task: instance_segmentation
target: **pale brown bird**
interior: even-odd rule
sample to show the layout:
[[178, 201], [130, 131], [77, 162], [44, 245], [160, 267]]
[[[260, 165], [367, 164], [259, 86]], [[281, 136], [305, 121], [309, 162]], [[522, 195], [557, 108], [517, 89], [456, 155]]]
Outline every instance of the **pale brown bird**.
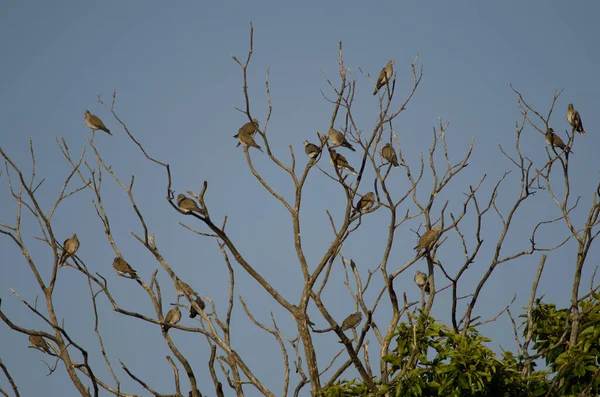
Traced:
[[237, 134], [232, 137], [237, 138], [238, 138], [239, 142], [240, 143], [244, 145], [246, 147], [252, 147], [256, 148], [262, 152], [263, 152], [261, 148], [255, 141], [252, 135], [249, 134], [240, 129]]
[[[193, 304], [190, 307], [189, 319], [190, 318], [195, 318], [198, 313], [196, 309]], [[198, 296], [195, 301], [195, 302], [199, 307], [202, 310], [204, 310], [205, 306], [205, 302]]]
[[556, 134], [555, 134], [553, 129], [552, 128], [548, 128], [545, 135], [545, 139], [546, 143], [554, 147], [556, 147], [562, 150], [566, 150], [567, 152], [571, 152], [570, 147], [568, 147], [560, 137]]
[[396, 153], [393, 147], [390, 143], [387, 143], [381, 150], [381, 156], [395, 167], [399, 167], [399, 164]]
[[330, 141], [334, 147], [341, 147], [339, 146], [345, 147], [353, 151], [355, 151], [355, 150], [352, 145], [348, 142], [343, 134], [339, 131], [335, 129], [331, 128], [328, 133], [328, 137]]
[[344, 319], [341, 326], [341, 330], [344, 331], [352, 329], [358, 326], [362, 320], [362, 315], [359, 311], [350, 315]]
[[62, 266], [66, 260], [74, 255], [77, 251], [79, 247], [79, 241], [76, 234], [73, 234], [70, 238], [66, 239], [63, 244], [63, 251], [59, 262], [59, 266]]
[[424, 248], [426, 252], [431, 250], [440, 237], [442, 228], [441, 226], [437, 226], [432, 229], [427, 231], [421, 236], [417, 245], [417, 246], [413, 248], [419, 252]]
[[30, 347], [42, 350], [48, 354], [53, 354], [53, 353], [49, 346], [43, 337], [38, 335], [30, 335], [29, 337], [29, 341], [32, 345]]
[[169, 310], [164, 320], [165, 324], [162, 327], [163, 332], [166, 333], [171, 327], [171, 325], [175, 325], [176, 324], [180, 321], [181, 317], [181, 312], [178, 306], [175, 306], [173, 309]]
[[568, 109], [566, 115], [566, 117], [569, 123], [573, 128], [573, 130], [578, 132], [583, 136], [587, 135], [586, 134], [583, 127], [582, 123], [581, 118], [578, 111], [574, 109], [573, 104], [569, 103], [571, 104], [568, 104]]
[[321, 151], [321, 149], [316, 145], [311, 143], [306, 140], [304, 140], [305, 152], [310, 159], [314, 159], [317, 158]]
[[174, 287], [179, 297], [187, 295], [188, 296], [196, 296], [197, 294], [192, 288], [191, 286], [183, 281], [176, 277], [174, 281]]
[[364, 196], [360, 198], [356, 204], [352, 215], [353, 215], [359, 212], [364, 213], [370, 210], [373, 206], [375, 202], [375, 196], [373, 192], [369, 192], [364, 195]]
[[113, 268], [115, 269], [119, 276], [127, 277], [128, 275], [132, 278], [137, 278], [137, 274], [136, 272], [123, 258], [119, 257], [115, 257], [113, 263]]
[[188, 214], [192, 212], [197, 212], [202, 215], [205, 215], [205, 212], [200, 208], [198, 206], [194, 200], [187, 197], [183, 194], [179, 193], [177, 197], [177, 204], [180, 210], [185, 213]]
[[334, 150], [330, 150], [330, 163], [334, 166], [339, 169], [345, 169], [352, 173], [356, 174], [356, 171], [351, 167], [346, 159], [343, 155], [339, 154]]
[[427, 274], [419, 271], [417, 271], [414, 276], [414, 280], [416, 284], [420, 289], [424, 289], [424, 293], [428, 294], [430, 293], [430, 289], [428, 281], [428, 277]]
[[247, 134], [251, 135], [253, 137], [257, 132], [259, 128], [259, 122], [257, 119], [253, 119], [252, 122], [248, 122], [243, 125], [238, 132], [241, 130], [242, 131]]
[[85, 122], [88, 127], [93, 131], [100, 130], [104, 131], [110, 135], [112, 136], [112, 133], [110, 131], [98, 117], [92, 114], [87, 110], [85, 110]]
[[387, 84], [390, 80], [392, 78], [393, 72], [393, 65], [396, 63], [392, 60], [389, 60], [385, 67], [380, 71], [379, 77], [377, 81], [375, 91], [374, 89], [373, 95], [376, 95], [380, 88]]

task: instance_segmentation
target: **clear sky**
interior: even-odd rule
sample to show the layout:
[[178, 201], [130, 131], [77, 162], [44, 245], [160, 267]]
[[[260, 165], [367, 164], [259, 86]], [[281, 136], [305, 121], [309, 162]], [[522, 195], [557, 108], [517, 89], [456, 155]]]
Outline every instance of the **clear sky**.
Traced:
[[[118, 113], [151, 154], [172, 166], [175, 191], [200, 190], [203, 180], [209, 181], [208, 205], [216, 218], [229, 215], [228, 230], [246, 258], [294, 303], [303, 283], [293, 251], [291, 226], [285, 210], [254, 179], [232, 137], [247, 119], [233, 108], [244, 107], [241, 72], [229, 53], [244, 59], [248, 48], [249, 21], [253, 21], [255, 50], [248, 74], [253, 114], [263, 123], [267, 113], [264, 77], [269, 66], [273, 114], [268, 132], [275, 153], [289, 163], [288, 144], [292, 144], [303, 166], [303, 139], [315, 140], [315, 130], [327, 130], [333, 109], [320, 92], [333, 96], [322, 74], [337, 82], [338, 41], [343, 41], [345, 63], [357, 80], [355, 114], [362, 129], [370, 132], [377, 115], [377, 99], [371, 95], [373, 85], [359, 70], [375, 76], [390, 58], [396, 62], [398, 100], [406, 95], [412, 82], [410, 64], [418, 53], [425, 72], [421, 87], [394, 125], [408, 160], [416, 166], [419, 152], [426, 152], [439, 116], [450, 125], [446, 135], [455, 160], [465, 152], [473, 135], [477, 146], [468, 168], [443, 195], [457, 212], [468, 188], [487, 173], [485, 191], [512, 165], [501, 155], [497, 144], [513, 149], [515, 122], [521, 117], [510, 82], [545, 114], [554, 90], [564, 89], [550, 124], [563, 135], [568, 126], [564, 116], [568, 102], [576, 104], [589, 136], [577, 139], [571, 164], [573, 196], [582, 196], [581, 222], [598, 180], [598, 127], [594, 117], [600, 105], [598, 3], [549, 1], [507, 2], [282, 2], [116, 2], [5, 2], [0, 13], [0, 145], [25, 171], [30, 169], [28, 140], [31, 136], [37, 153], [38, 176], [48, 178], [38, 194], [49, 210], [69, 169], [54, 140], [64, 136], [72, 153], [80, 153], [91, 133], [82, 120], [85, 108], [102, 118], [115, 136], [96, 133], [96, 142], [105, 159], [124, 180], [136, 175], [135, 195], [162, 252], [178, 275], [215, 301], [223, 314], [227, 295], [227, 272], [215, 241], [196, 237], [177, 224], [184, 219], [165, 202], [164, 171], [146, 161], [105, 109], [95, 102], [100, 92], [107, 101], [116, 88]], [[141, 393], [119, 368], [119, 358], [161, 393], [174, 393], [171, 369], [163, 357], [169, 353], [157, 327], [118, 316], [102, 300], [101, 327], [110, 357], [127, 391]], [[81, 240], [80, 254], [91, 269], [105, 275], [123, 305], [151, 315], [152, 307], [134, 282], [117, 277], [110, 265], [114, 256], [93, 209], [91, 191], [66, 201], [56, 214], [52, 225], [60, 241], [76, 232]], [[19, 385], [22, 395], [77, 395], [62, 368], [48, 378], [41, 353], [27, 348], [27, 337], [13, 332], [2, 323], [0, 327], [0, 355]], [[89, 347], [100, 376], [111, 382], [97, 349], [86, 281], [69, 268], [59, 273], [59, 288], [55, 297], [59, 313], [76, 340]], [[324, 209], [329, 209], [340, 219], [342, 191], [315, 169], [306, 188], [304, 235], [308, 259], [314, 265], [333, 238]], [[10, 286], [32, 302], [41, 291], [32, 289], [33, 277], [10, 239], [0, 238], [0, 294], [3, 310], [19, 325], [41, 329], [45, 326], [10, 293]], [[281, 389], [281, 357], [273, 340], [248, 322], [238, 304], [234, 314], [234, 345], [276, 395]], [[539, 254], [499, 267], [482, 295], [476, 314], [494, 315], [517, 293], [513, 313], [526, 303]], [[126, 258], [146, 280], [158, 266], [128, 232], [141, 232], [124, 192], [106, 177], [104, 191], [114, 234]], [[357, 263], [363, 275], [379, 263], [386, 218], [382, 210], [371, 215], [343, 251]], [[569, 244], [550, 255], [539, 292], [562, 305], [567, 304], [573, 275], [574, 245]], [[237, 266], [237, 293], [245, 296], [256, 318], [270, 324], [269, 312], [273, 310], [290, 338], [296, 334], [288, 316]], [[528, 236], [521, 231], [558, 212], [542, 191], [523, 207], [505, 248], [507, 253], [527, 248]], [[173, 332], [177, 344], [190, 355], [201, 385], [209, 383], [206, 365], [209, 353], [204, 340]], [[338, 266], [325, 300], [339, 321], [354, 310]], [[485, 269], [498, 231], [497, 217], [489, 216], [484, 254], [465, 277], [464, 293], [468, 293]], [[422, 219], [417, 219], [400, 233], [390, 261], [399, 267], [414, 256], [415, 233]], [[257, 151], [252, 153], [257, 168], [278, 191], [291, 199], [291, 182]], [[493, 349], [516, 347], [509, 319], [505, 316], [480, 331], [493, 339]], [[29, 247], [43, 274], [48, 277], [51, 259], [48, 249], [32, 237], [40, 234], [31, 218], [26, 220]], [[528, 127], [521, 142], [528, 156], [539, 164], [545, 156], [543, 136]], [[3, 173], [0, 179], [0, 222], [14, 222], [15, 208]], [[463, 259], [453, 233], [439, 255], [449, 269], [456, 270]], [[396, 289], [416, 299], [420, 293], [412, 283], [413, 269], [425, 267], [422, 260], [397, 281]], [[339, 346], [332, 335], [317, 337], [320, 354], [332, 354]], [[439, 294], [434, 315], [447, 322], [449, 294]], [[508, 207], [515, 195], [518, 175], [513, 172], [503, 193]], [[167, 273], [159, 272], [166, 303], [176, 299]], [[548, 244], [567, 234], [563, 224], [542, 234]], [[591, 257], [583, 275], [589, 279], [595, 262]], [[324, 328], [325, 320], [313, 310], [313, 321]], [[400, 192], [407, 180], [397, 171]], [[96, 166], [89, 147], [87, 161]], [[1, 376], [0, 387], [9, 387]], [[419, 191], [426, 198], [428, 186]], [[347, 155], [351, 162], [359, 156]]]

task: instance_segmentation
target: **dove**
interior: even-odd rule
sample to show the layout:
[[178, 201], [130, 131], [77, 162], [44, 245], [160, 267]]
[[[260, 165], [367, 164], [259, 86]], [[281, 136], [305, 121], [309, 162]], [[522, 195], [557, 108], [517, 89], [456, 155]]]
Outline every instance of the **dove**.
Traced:
[[195, 291], [188, 284], [176, 277], [175, 276], [174, 286], [175, 290], [176, 290], [179, 297], [184, 296], [195, 296], [197, 295]]
[[321, 149], [316, 145], [311, 143], [306, 140], [304, 140], [305, 152], [310, 159], [314, 159], [317, 158], [321, 151]]
[[370, 210], [373, 206], [375, 202], [375, 196], [373, 192], [369, 192], [359, 199], [355, 206], [355, 208], [353, 212], [353, 215], [359, 212], [362, 214]]
[[47, 353], [48, 354], [53, 354], [49, 346], [43, 337], [38, 335], [30, 335], [29, 338], [29, 342], [31, 343], [31, 347], [34, 348], [39, 349]]
[[63, 252], [60, 258], [59, 266], [62, 266], [66, 260], [74, 255], [77, 251], [79, 247], [79, 241], [75, 233], [70, 238], [66, 239], [63, 244]]
[[200, 213], [201, 215], [205, 215], [205, 212], [200, 208], [198, 206], [195, 201], [187, 197], [183, 194], [179, 193], [177, 197], [177, 204], [180, 210], [185, 213], [188, 214], [194, 212], [194, 211]]
[[257, 144], [252, 136], [241, 129], [240, 129], [237, 134], [232, 137], [237, 138], [238, 138], [239, 142], [240, 143], [244, 145], [246, 147], [252, 147], [256, 148], [262, 152], [263, 152], [260, 146]]
[[349, 164], [346, 159], [343, 155], [339, 154], [334, 150], [330, 150], [330, 161], [332, 165], [339, 169], [345, 169], [355, 174], [356, 174], [356, 172]]
[[161, 327], [164, 333], [168, 332], [170, 325], [172, 325], [176, 324], [180, 321], [181, 317], [181, 312], [178, 306], [175, 306], [173, 309], [169, 310], [164, 320], [165, 324]]
[[396, 153], [394, 149], [390, 143], [387, 143], [381, 150], [381, 156], [395, 167], [398, 167], [399, 165]]
[[350, 315], [343, 320], [341, 327], [341, 331], [345, 331], [351, 329], [352, 329], [358, 326], [362, 320], [362, 315], [359, 311]]
[[428, 294], [430, 293], [430, 289], [428, 281], [428, 275], [420, 271], [417, 271], [414, 276], [414, 280], [416, 284], [420, 289], [424, 289], [424, 293]]
[[112, 136], [112, 133], [110, 131], [98, 117], [92, 114], [87, 110], [85, 110], [85, 122], [88, 127], [93, 131], [100, 130], [104, 131], [110, 135]]
[[393, 65], [396, 63], [392, 60], [389, 60], [385, 67], [380, 71], [379, 77], [377, 81], [375, 91], [374, 89], [373, 95], [376, 95], [380, 88], [387, 84], [392, 77], [393, 73]]
[[339, 131], [335, 129], [331, 128], [328, 133], [328, 137], [330, 141], [334, 147], [338, 147], [340, 146], [345, 147], [353, 151], [355, 151], [355, 150], [352, 145], [348, 142], [343, 134]]
[[[196, 309], [193, 304], [192, 304], [190, 308], [189, 318], [195, 318], [198, 313]], [[198, 296], [195, 301], [195, 302], [199, 307], [202, 310], [204, 310], [205, 306], [205, 302]]]
[[548, 128], [545, 135], [545, 142], [553, 147], [556, 147], [562, 150], [566, 150], [567, 152], [571, 152], [570, 147], [568, 147], [560, 137], [553, 132], [555, 131], [551, 128]]
[[253, 137], [255, 137], [254, 136], [258, 130], [259, 126], [259, 122], [257, 119], [253, 119], [252, 122], [248, 122], [243, 125], [238, 131], [239, 132], [241, 131]]
[[587, 135], [586, 134], [582, 125], [581, 116], [580, 118], [579, 112], [574, 109], [573, 104], [568, 104], [568, 109], [566, 115], [567, 120], [572, 127], [573, 127], [573, 131], [577, 131], [578, 132], [583, 136]]
[[431, 250], [435, 244], [438, 240], [441, 234], [441, 225], [427, 231], [421, 236], [417, 245], [417, 246], [413, 248], [419, 252], [424, 248], [426, 252]]
[[128, 274], [131, 278], [137, 278], [137, 276], [136, 272], [125, 260], [120, 257], [115, 257], [113, 263], [113, 268], [115, 269], [119, 276], [127, 277]]

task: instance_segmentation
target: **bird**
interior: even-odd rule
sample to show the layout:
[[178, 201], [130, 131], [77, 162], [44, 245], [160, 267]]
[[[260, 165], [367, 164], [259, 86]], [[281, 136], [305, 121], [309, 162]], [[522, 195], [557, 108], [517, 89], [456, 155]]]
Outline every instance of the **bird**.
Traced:
[[358, 326], [362, 320], [362, 315], [359, 311], [350, 315], [343, 320], [341, 327], [341, 332], [346, 331], [350, 329], [352, 329]]
[[175, 306], [173, 309], [169, 310], [164, 320], [165, 324], [163, 324], [162, 329], [164, 333], [166, 333], [172, 325], [176, 324], [180, 321], [181, 317], [181, 312], [178, 306]]
[[577, 131], [578, 132], [583, 136], [587, 135], [586, 134], [585, 130], [584, 130], [579, 112], [574, 109], [573, 104], [569, 103], [571, 104], [568, 104], [568, 109], [566, 115], [567, 120], [572, 127], [573, 127], [573, 131]]
[[338, 147], [340, 146], [345, 147], [353, 151], [355, 151], [355, 150], [352, 145], [348, 142], [343, 134], [339, 131], [333, 128], [331, 128], [328, 133], [328, 137], [334, 147]]
[[183, 281], [176, 277], [175, 278], [174, 283], [174, 287], [178, 295], [178, 297], [185, 296], [196, 296], [197, 294], [192, 288], [191, 286]]
[[125, 277], [128, 275], [132, 278], [137, 278], [137, 274], [136, 272], [123, 258], [119, 257], [115, 257], [113, 263], [113, 268], [115, 269], [119, 276], [121, 276]]
[[353, 215], [360, 212], [361, 214], [366, 212], [372, 208], [375, 202], [375, 196], [373, 192], [369, 192], [359, 199], [355, 206], [353, 213]]
[[394, 149], [390, 143], [387, 143], [381, 150], [381, 156], [395, 167], [399, 167], [399, 164], [396, 153]]
[[[188, 394], [188, 397], [192, 397], [193, 396], [193, 392], [191, 389]], [[200, 391], [196, 389], [196, 392], [199, 397], [202, 397], [202, 395]]]
[[343, 155], [339, 154], [334, 150], [330, 150], [330, 161], [332, 165], [339, 169], [345, 169], [355, 174], [356, 174], [356, 171], [349, 164], [346, 159]]
[[563, 140], [559, 136], [555, 134], [553, 129], [552, 128], [548, 128], [545, 135], [545, 142], [553, 147], [557, 147], [562, 150], [566, 150], [568, 154], [570, 151], [571, 153], [570, 147], [566, 145], [565, 144]]
[[440, 237], [442, 226], [437, 226], [432, 229], [427, 231], [421, 236], [417, 245], [417, 246], [413, 248], [419, 252], [424, 248], [426, 252], [431, 250]]
[[[190, 318], [195, 318], [198, 313], [198, 312], [193, 304], [190, 307], [189, 319]], [[205, 302], [198, 296], [195, 301], [195, 302], [199, 307], [202, 310], [204, 310], [205, 306]]]
[[420, 271], [417, 271], [414, 276], [414, 280], [417, 286], [421, 289], [423, 289], [426, 294], [430, 294], [430, 289], [428, 281], [428, 277], [427, 274]]
[[376, 95], [380, 88], [387, 84], [392, 77], [393, 73], [393, 65], [396, 63], [392, 60], [389, 60], [385, 67], [380, 71], [379, 77], [377, 81], [375, 91], [374, 89], [373, 95]]
[[112, 136], [112, 133], [110, 131], [98, 117], [92, 114], [87, 110], [85, 110], [85, 122], [88, 127], [93, 131], [100, 130], [104, 131], [110, 135]]
[[180, 210], [185, 213], [188, 214], [193, 212], [197, 212], [201, 214], [201, 215], [205, 215], [205, 211], [198, 207], [198, 206], [194, 200], [187, 197], [181, 193], [177, 197], [177, 204]]
[[310, 159], [314, 159], [317, 158], [321, 151], [321, 149], [316, 145], [311, 143], [306, 140], [304, 140], [305, 152]]
[[254, 119], [250, 122], [248, 122], [243, 125], [238, 131], [238, 132], [242, 131], [247, 134], [253, 137], [255, 135], [259, 128], [259, 121], [256, 119]]
[[66, 260], [74, 255], [77, 251], [79, 247], [79, 241], [77, 235], [74, 233], [71, 237], [65, 240], [63, 244], [63, 252], [60, 258], [59, 265], [62, 266]]
[[38, 349], [40, 349], [48, 354], [53, 354], [49, 346], [43, 337], [39, 335], [30, 335], [29, 337], [29, 341], [32, 345], [30, 347]]
[[238, 138], [239, 142], [240, 143], [244, 145], [246, 147], [252, 147], [256, 148], [262, 152], [263, 152], [261, 148], [255, 141], [252, 135], [251, 135], [240, 129], [237, 134], [232, 137], [237, 138]]

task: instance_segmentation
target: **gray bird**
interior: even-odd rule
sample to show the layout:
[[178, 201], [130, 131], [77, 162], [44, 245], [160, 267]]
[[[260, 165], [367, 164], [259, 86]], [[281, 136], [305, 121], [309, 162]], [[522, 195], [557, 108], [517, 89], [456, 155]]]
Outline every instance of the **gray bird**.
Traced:
[[311, 143], [306, 140], [304, 140], [305, 152], [310, 159], [314, 159], [317, 158], [321, 151], [321, 149], [316, 145]]
[[334, 166], [339, 169], [345, 169], [355, 174], [356, 174], [356, 171], [351, 167], [346, 159], [343, 155], [339, 154], [334, 150], [330, 150], [330, 163]]
[[362, 315], [360, 312], [356, 312], [346, 317], [342, 323], [341, 328], [342, 331], [346, 331], [350, 329], [352, 329], [358, 326], [362, 320]]
[[548, 128], [545, 135], [545, 139], [546, 143], [554, 147], [556, 147], [562, 150], [566, 150], [567, 152], [571, 152], [570, 147], [568, 147], [560, 137], [553, 132], [555, 131], [551, 128]]
[[385, 67], [380, 71], [379, 77], [377, 81], [375, 91], [374, 89], [373, 95], [376, 95], [377, 93], [380, 89], [382, 87], [388, 83], [392, 77], [393, 73], [393, 65], [396, 63], [392, 60], [389, 60]]
[[421, 236], [417, 245], [414, 249], [419, 252], [424, 249], [426, 252], [431, 250], [435, 244], [438, 240], [441, 234], [441, 226], [437, 226], [432, 229], [427, 231]]
[[572, 127], [573, 127], [573, 131], [577, 131], [578, 132], [583, 136], [587, 135], [586, 134], [583, 127], [582, 123], [581, 118], [578, 112], [574, 109], [573, 104], [568, 104], [568, 109], [566, 115], [567, 120]]
[[113, 268], [115, 269], [119, 276], [127, 277], [128, 275], [132, 278], [137, 278], [137, 274], [135, 270], [123, 259], [120, 257], [115, 257], [113, 263]]
[[85, 122], [88, 127], [93, 131], [100, 130], [104, 131], [110, 135], [112, 136], [112, 133], [110, 131], [98, 117], [92, 114], [87, 110], [85, 110]]
[[375, 202], [375, 196], [373, 192], [369, 192], [359, 199], [355, 206], [353, 213], [353, 215], [360, 212], [361, 214], [366, 212], [370, 210], [373, 206]]
[[[196, 309], [193, 304], [192, 304], [190, 308], [189, 318], [195, 318], [198, 313]], [[195, 302], [199, 307], [202, 310], [204, 310], [205, 306], [205, 302], [198, 296], [195, 301]]]
[[394, 149], [390, 143], [387, 143], [381, 150], [381, 156], [395, 167], [399, 167], [399, 164], [396, 153]]
[[244, 145], [246, 147], [252, 147], [256, 148], [262, 152], [263, 152], [261, 148], [255, 141], [252, 135], [249, 134], [240, 129], [237, 134], [232, 137], [237, 138], [238, 138], [239, 142], [240, 143]]
[[328, 133], [328, 137], [330, 141], [334, 147], [341, 147], [339, 146], [345, 147], [353, 151], [355, 151], [355, 150], [352, 145], [348, 142], [343, 134], [339, 131], [335, 129], [331, 128]]
[[174, 283], [174, 287], [179, 297], [184, 296], [196, 296], [197, 294], [192, 288], [191, 286], [183, 281], [176, 277]]
[[60, 258], [59, 266], [62, 266], [66, 260], [74, 255], [77, 251], [79, 247], [79, 241], [76, 234], [73, 234], [70, 238], [66, 239], [63, 244], [63, 252]]
[[424, 289], [424, 293], [428, 294], [430, 293], [430, 289], [428, 281], [428, 277], [427, 274], [419, 271], [417, 271], [414, 276], [414, 280], [416, 284], [420, 289]]
[[162, 327], [163, 332], [166, 333], [171, 327], [171, 325], [175, 325], [176, 324], [180, 321], [181, 317], [181, 312], [178, 306], [175, 306], [173, 309], [169, 310], [169, 311], [165, 317], [164, 321], [165, 323]]
[[187, 197], [183, 194], [178, 194], [177, 199], [177, 204], [180, 210], [181, 210], [185, 213], [188, 214], [192, 212], [197, 212], [201, 214], [201, 215], [205, 215], [205, 212], [200, 208], [198, 206], [195, 201]]
[[49, 346], [43, 337], [38, 335], [30, 335], [29, 338], [29, 342], [32, 343], [30, 347], [38, 349], [43, 351], [47, 353], [48, 354], [53, 354], [53, 353]]

